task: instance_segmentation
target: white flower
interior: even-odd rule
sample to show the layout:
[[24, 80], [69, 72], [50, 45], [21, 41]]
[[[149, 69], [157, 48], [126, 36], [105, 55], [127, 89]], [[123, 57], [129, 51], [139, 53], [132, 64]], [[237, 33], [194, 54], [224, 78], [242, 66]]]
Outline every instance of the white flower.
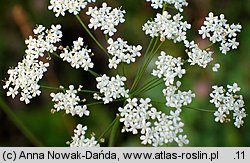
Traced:
[[199, 48], [197, 44], [193, 43], [195, 42], [193, 41], [190, 42], [186, 40], [184, 43], [185, 43], [186, 48], [189, 48], [186, 51], [189, 57], [188, 61], [191, 65], [195, 65], [196, 64], [200, 66], [201, 67], [206, 68], [206, 67], [208, 64], [209, 63], [213, 60], [212, 56], [213, 52], [208, 50], [203, 50]]
[[77, 91], [78, 90], [75, 90], [73, 85], [70, 85], [68, 91], [67, 89], [65, 93], [51, 93], [50, 96], [52, 97], [52, 101], [55, 102], [54, 107], [57, 110], [55, 111], [65, 110], [66, 114], [71, 114], [72, 116], [77, 115], [80, 117], [84, 116], [82, 115], [89, 116], [90, 112], [87, 110], [87, 106], [85, 105], [82, 106], [78, 103], [82, 100], [80, 100], [79, 96], [76, 95]]
[[153, 70], [152, 75], [160, 78], [164, 77], [163, 78], [165, 82], [166, 86], [168, 86], [174, 82], [174, 78], [177, 76], [180, 78], [182, 78], [182, 75], [186, 73], [185, 69], [181, 69], [183, 68], [181, 67], [183, 64], [180, 57], [176, 58], [173, 57], [169, 55], [165, 55], [167, 54], [163, 51], [161, 51], [161, 55], [159, 56], [157, 61], [155, 63], [157, 67], [157, 68]]
[[135, 46], [131, 46], [126, 43], [128, 42], [121, 39], [122, 38], [118, 38], [115, 42], [111, 37], [108, 41], [109, 46], [107, 47], [109, 55], [110, 53], [112, 57], [113, 58], [109, 59], [109, 69], [114, 68], [116, 69], [119, 63], [122, 62], [129, 64], [132, 62], [135, 62], [136, 57], [142, 56], [140, 55], [142, 54], [138, 51], [142, 50], [142, 47], [139, 45]]
[[110, 36], [113, 36], [116, 31], [117, 31], [116, 26], [118, 26], [119, 23], [121, 23], [125, 22], [124, 16], [125, 12], [124, 10], [118, 9], [117, 8], [113, 9], [110, 7], [108, 7], [106, 3], [103, 3], [101, 8], [98, 9], [97, 7], [91, 8], [93, 7], [89, 7], [88, 12], [86, 12], [86, 14], [91, 16], [89, 25], [88, 26], [89, 28], [93, 28], [95, 30], [98, 28], [102, 28], [100, 29], [104, 31], [104, 34], [106, 34]]
[[225, 54], [232, 49], [237, 49], [239, 43], [236, 41], [237, 33], [241, 31], [241, 25], [237, 24], [238, 25], [232, 24], [227, 24], [227, 20], [225, 18], [223, 14], [222, 14], [219, 16], [214, 16], [214, 15], [211, 11], [208, 16], [204, 22], [204, 27], [203, 25], [199, 31], [199, 34], [202, 35], [202, 38], [209, 38], [211, 42], [215, 43], [216, 42], [220, 42], [220, 49], [223, 54]]
[[161, 146], [168, 143], [175, 141], [181, 146], [188, 143], [187, 137], [179, 134], [183, 132], [182, 127], [185, 125], [181, 121], [180, 115], [181, 109], [177, 109], [176, 111], [171, 111], [171, 115], [169, 116], [153, 107], [151, 103], [151, 99], [147, 98], [138, 100], [136, 97], [132, 99], [127, 99], [127, 103], [125, 106], [118, 109], [120, 113], [120, 121], [124, 124], [122, 132], [131, 132], [134, 134], [141, 134], [140, 138], [142, 144], [150, 144], [153, 146]]
[[217, 72], [220, 67], [220, 64], [215, 64], [212, 69], [214, 72]]
[[93, 68], [94, 64], [91, 60], [90, 56], [91, 54], [91, 49], [89, 49], [82, 47], [84, 43], [83, 42], [83, 38], [79, 37], [78, 40], [73, 42], [74, 45], [73, 46], [70, 52], [68, 49], [69, 48], [64, 48], [63, 51], [64, 52], [60, 54], [60, 57], [65, 61], [69, 62], [73, 68], [79, 69], [77, 68], [82, 68], [86, 71], [87, 71], [91, 68]]
[[187, 105], [191, 103], [193, 98], [195, 97], [195, 94], [190, 90], [186, 92], [187, 91], [181, 91], [177, 89], [181, 86], [181, 82], [178, 81], [176, 85], [177, 86], [171, 85], [167, 86], [166, 89], [162, 89], [164, 90], [162, 91], [166, 99], [166, 106], [170, 107], [177, 108], [177, 109]]
[[170, 4], [171, 5], [175, 5], [173, 6], [181, 12], [183, 11], [182, 7], [185, 6], [186, 6], [189, 4], [185, 1], [187, 0], [147, 0], [145, 1], [153, 3], [151, 5], [154, 9], [163, 8], [164, 3]]
[[[123, 83], [127, 80], [126, 77], [117, 75], [114, 77], [110, 77], [105, 74], [101, 76], [96, 78], [97, 83], [98, 81], [97, 87], [100, 91], [100, 95], [96, 94], [95, 93], [94, 98], [98, 100], [102, 99], [104, 101], [104, 105], [105, 104], [109, 103], [116, 99], [118, 99], [122, 97], [129, 97], [128, 93], [129, 91], [124, 88], [125, 84]], [[104, 96], [101, 96], [102, 95]]]
[[84, 126], [84, 127], [80, 124], [78, 124], [76, 128], [75, 130], [74, 128], [74, 136], [72, 137], [72, 141], [70, 143], [70, 147], [98, 147], [101, 145], [96, 141], [94, 136], [93, 135], [90, 139], [85, 137], [86, 132], [87, 130], [87, 126]]
[[68, 11], [69, 13], [73, 13], [74, 15], [78, 15], [80, 11], [86, 7], [88, 3], [97, 1], [95, 0], [50, 0], [50, 5], [48, 7], [49, 10], [53, 10], [53, 13], [54, 11], [56, 17], [61, 16], [59, 15], [65, 16], [65, 12]]
[[237, 83], [234, 83], [232, 86], [230, 85], [227, 86], [228, 90], [226, 93], [226, 90], [221, 86], [219, 87], [215, 85], [215, 86], [211, 87], [213, 88], [212, 94], [211, 92], [210, 97], [213, 98], [209, 101], [212, 103], [213, 103], [218, 110], [214, 113], [216, 123], [217, 122], [223, 123], [229, 121], [228, 114], [229, 116], [230, 112], [233, 112], [233, 119], [235, 119], [234, 125], [238, 128], [240, 128], [243, 124], [244, 123], [243, 118], [245, 118], [247, 116], [245, 112], [243, 96], [234, 94], [239, 91], [240, 91], [240, 87], [238, 87]]
[[167, 39], [172, 40], [175, 42], [180, 42], [186, 40], [186, 31], [191, 28], [191, 25], [186, 22], [187, 21], [184, 22], [182, 21], [183, 17], [179, 13], [173, 16], [173, 17], [166, 11], [165, 11], [161, 14], [157, 14], [153, 21], [147, 21], [143, 26], [143, 32], [144, 30], [146, 35], [150, 35], [152, 37], [161, 37], [161, 40], [163, 40]]
[[45, 63], [39, 60], [40, 57], [43, 57], [46, 52], [50, 52], [51, 53], [57, 49], [57, 48], [54, 44], [60, 41], [62, 36], [62, 32], [60, 31], [61, 25], [52, 25], [50, 29], [46, 29], [42, 25], [38, 25], [34, 32], [35, 36], [34, 38], [30, 36], [26, 41], [25, 39], [25, 44], [27, 44], [27, 48], [25, 51], [25, 55], [22, 61], [18, 63], [17, 67], [8, 70], [9, 77], [5, 84], [3, 88], [8, 89], [7, 96], [12, 96], [13, 99], [19, 93], [21, 94], [20, 101], [24, 101], [27, 105], [28, 102], [29, 104], [31, 99], [35, 97], [40, 95], [41, 91], [39, 89], [40, 87], [38, 83], [43, 77], [44, 74], [49, 66], [49, 63]]

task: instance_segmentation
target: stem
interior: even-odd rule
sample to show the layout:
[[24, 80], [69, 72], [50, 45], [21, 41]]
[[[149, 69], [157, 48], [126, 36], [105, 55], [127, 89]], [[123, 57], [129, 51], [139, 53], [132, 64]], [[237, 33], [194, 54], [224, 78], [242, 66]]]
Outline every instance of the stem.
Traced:
[[214, 45], [214, 43], [210, 43], [204, 50], [208, 50], [210, 48]]
[[19, 129], [24, 135], [26, 137], [30, 140], [33, 145], [38, 146], [44, 146], [42, 142], [35, 136], [21, 120], [9, 107], [3, 100], [0, 96], [0, 107], [10, 119]]
[[149, 64], [153, 58], [155, 54], [159, 49], [163, 43], [163, 42], [160, 43], [156, 49], [155, 51], [155, 48], [157, 44], [159, 39], [157, 38], [150, 53], [148, 58], [145, 64], [141, 67], [139, 71], [139, 75], [135, 76], [137, 77], [134, 82], [132, 86], [131, 91], [133, 91], [137, 86], [141, 78], [145, 72]]
[[[51, 87], [49, 86], [41, 85], [41, 88], [52, 90], [67, 90], [64, 88]], [[97, 91], [87, 90], [81, 90], [77, 92], [90, 93], [99, 93]]]
[[211, 110], [207, 110], [203, 109], [195, 108], [187, 106], [181, 106], [185, 108], [194, 110], [199, 111], [205, 112], [214, 113], [216, 111]]
[[130, 95], [134, 95], [135, 94], [139, 91], [145, 88], [146, 87], [147, 87], [152, 84], [157, 80], [158, 80], [158, 78], [154, 78], [145, 84], [139, 89], [131, 93]]
[[119, 116], [117, 116], [111, 123], [105, 131], [101, 134], [97, 140], [97, 141], [101, 141], [99, 140], [103, 138], [106, 133], [107, 135], [107, 133], [113, 126], [115, 124], [118, 119], [119, 121]]
[[156, 83], [145, 88], [140, 90], [137, 92], [135, 93], [137, 94], [144, 93], [156, 87], [161, 84], [162, 84], [162, 82], [160, 78]]
[[109, 144], [108, 145], [109, 147], [113, 147], [114, 146], [116, 134], [119, 126], [119, 115], [117, 115], [116, 120], [113, 125], [112, 128], [109, 140]]
[[100, 75], [93, 71], [89, 69], [88, 72], [90, 73], [95, 77], [99, 77]]
[[51, 53], [53, 54], [57, 57], [61, 59], [63, 59], [55, 52]]
[[107, 52], [106, 50], [95, 37], [90, 31], [81, 19], [77, 14], [76, 17], [79, 22], [89, 35], [99, 47], [106, 55], [107, 53], [107, 55], [110, 59], [110, 56]]

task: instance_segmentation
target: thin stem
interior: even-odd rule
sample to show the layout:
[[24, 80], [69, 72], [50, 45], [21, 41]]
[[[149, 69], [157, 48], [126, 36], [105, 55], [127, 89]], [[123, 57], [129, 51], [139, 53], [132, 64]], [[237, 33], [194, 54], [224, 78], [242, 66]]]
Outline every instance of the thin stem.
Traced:
[[216, 111], [210, 110], [202, 109], [190, 107], [188, 106], [181, 106], [185, 108], [194, 110], [199, 111], [205, 112], [214, 113]]
[[107, 133], [113, 126], [116, 122], [118, 119], [119, 121], [119, 116], [117, 116], [111, 123], [105, 131], [101, 134], [97, 140], [99, 141], [103, 138], [106, 133], [107, 135]]
[[119, 115], [117, 115], [116, 119], [112, 127], [112, 128], [109, 140], [109, 144], [108, 145], [109, 147], [113, 147], [114, 146], [116, 134], [119, 126]]
[[[140, 73], [141, 69], [138, 69], [136, 76], [131, 88], [131, 91], [133, 91], [135, 87], [136, 83], [138, 79], [138, 77]], [[146, 58], [149, 51], [151, 47], [154, 40], [154, 38], [151, 38], [150, 42], [148, 46], [144, 55], [144, 58]], [[145, 64], [145, 59], [143, 60], [144, 62], [141, 64], [144, 65]]]
[[44, 146], [42, 142], [37, 138], [19, 118], [9, 107], [0, 96], [0, 107], [10, 119], [20, 130], [24, 135], [25, 136], [30, 140], [33, 145], [38, 146]]
[[52, 54], [61, 59], [63, 59], [55, 52], [52, 53]]
[[[54, 90], [67, 90], [64, 88], [53, 87], [49, 86], [41, 85], [40, 87], [45, 89]], [[90, 93], [99, 93], [97, 91], [87, 90], [81, 90], [77, 92]]]
[[95, 77], [99, 77], [100, 75], [95, 72], [94, 71], [89, 69], [88, 72], [90, 73]]
[[211, 48], [214, 44], [215, 43], [211, 43], [203, 50], [207, 50]]
[[[159, 49], [163, 43], [163, 42], [160, 43], [157, 48], [156, 47], [157, 44], [159, 39], [157, 38], [150, 53], [148, 58], [145, 64], [140, 68], [139, 73], [136, 77], [137, 77], [134, 82], [132, 86], [131, 91], [133, 91], [137, 86], [141, 78], [145, 72], [149, 64], [153, 58], [155, 54]], [[154, 49], [156, 48], [156, 50]]]
[[89, 35], [99, 47], [110, 59], [110, 56], [107, 52], [106, 50], [101, 44], [90, 31], [81, 19], [77, 14], [76, 17], [79, 22]]
[[160, 78], [159, 81], [158, 81], [152, 85], [149, 86], [145, 88], [140, 90], [137, 92], [135, 93], [137, 94], [144, 93], [156, 87], [161, 84], [162, 84], [162, 82]]
[[134, 95], [135, 94], [139, 91], [145, 88], [146, 87], [147, 87], [152, 84], [155, 83], [156, 80], [157, 82], [158, 78], [154, 78], [145, 84], [139, 89], [131, 93], [130, 95]]

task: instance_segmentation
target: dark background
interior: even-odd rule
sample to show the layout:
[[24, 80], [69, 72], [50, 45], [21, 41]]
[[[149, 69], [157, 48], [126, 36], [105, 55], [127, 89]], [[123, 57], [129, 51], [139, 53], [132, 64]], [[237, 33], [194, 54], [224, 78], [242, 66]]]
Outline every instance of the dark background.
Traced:
[[[211, 110], [216, 109], [209, 102], [209, 95], [212, 85], [216, 84], [225, 86], [237, 82], [242, 89], [240, 93], [244, 96], [247, 114], [249, 113], [250, 95], [250, 75], [249, 71], [250, 67], [249, 61], [250, 57], [250, 0], [189, 0], [189, 6], [184, 8], [183, 14], [186, 20], [192, 24], [192, 30], [188, 31], [188, 36], [204, 47], [209, 44], [206, 40], [202, 40], [197, 31], [203, 23], [204, 18], [211, 11], [218, 15], [223, 12], [229, 23], [240, 23], [243, 27], [242, 32], [237, 36], [240, 43], [238, 50], [232, 50], [226, 55], [221, 54], [218, 50], [218, 45], [213, 46], [214, 53], [214, 59], [222, 65], [218, 73], [213, 73], [210, 67], [205, 70], [197, 67], [192, 68], [182, 79], [183, 84], [182, 89], [185, 90], [191, 89], [196, 93], [196, 97], [190, 106], [203, 109]], [[94, 132], [97, 138], [104, 131], [114, 118], [120, 104], [117, 103], [105, 106], [101, 105], [96, 105], [89, 108], [91, 116], [82, 118], [72, 117], [61, 112], [53, 114], [50, 111], [53, 106], [49, 95], [51, 91], [47, 90], [42, 90], [42, 95], [32, 100], [31, 104], [26, 105], [17, 99], [6, 98], [6, 91], [2, 89], [3, 82], [1, 82], [0, 93], [1, 102], [0, 111], [0, 146], [36, 146], [40, 145], [49, 146], [67, 146], [66, 141], [70, 140], [75, 126], [79, 123], [84, 124], [88, 126], [88, 135]], [[76, 40], [79, 36], [83, 37], [85, 42], [94, 52], [95, 71], [101, 74], [106, 73], [113, 75], [116, 73], [107, 71], [107, 61], [102, 52], [94, 43], [82, 28], [73, 15], [67, 13], [65, 17], [56, 18], [53, 13], [47, 9], [50, 0], [0, 0], [0, 79], [3, 80], [7, 77], [7, 70], [11, 67], [15, 67], [18, 61], [21, 61], [24, 54], [25, 47], [24, 40], [30, 35], [32, 35], [32, 30], [36, 24], [42, 24], [48, 28], [52, 24], [60, 23], [62, 25], [63, 35], [62, 45], [71, 45], [73, 40]], [[232, 121], [227, 124], [214, 123], [214, 114], [187, 109], [183, 109], [182, 118], [185, 124], [184, 131], [188, 136], [190, 140], [189, 146], [250, 146], [250, 125], [249, 116], [245, 119], [245, 123], [243, 127], [239, 129], [235, 128]], [[145, 50], [150, 38], [143, 33], [142, 26], [149, 18], [155, 17], [155, 13], [161, 10], [153, 10], [145, 0], [111, 0], [107, 2], [109, 6], [117, 7], [121, 6], [126, 12], [125, 18], [126, 22], [120, 25], [117, 32], [114, 37], [122, 37], [129, 41], [129, 44], [141, 44]], [[87, 73], [82, 70], [76, 70], [70, 67], [68, 63], [63, 62], [53, 57], [48, 71], [40, 83], [46, 85], [57, 87], [62, 84], [66, 87], [70, 84], [76, 85], [81, 84], [87, 89], [94, 89], [95, 84], [95, 79]], [[116, 146], [140, 146], [139, 136], [128, 134], [120, 134], [120, 127], [117, 133]], [[174, 56], [186, 57], [184, 46], [180, 43], [174, 44], [170, 41], [166, 41], [161, 49]], [[156, 99], [164, 100], [161, 90], [164, 86], [160, 86], [141, 96]], [[128, 84], [132, 83], [139, 62], [126, 66], [126, 71], [128, 78]], [[93, 32], [105, 47], [105, 39], [99, 30]], [[28, 130], [20, 129], [20, 123], [12, 119], [11, 113], [15, 114], [21, 122]], [[81, 17], [87, 25], [89, 17], [85, 15], [86, 9], [81, 12]], [[28, 136], [30, 131], [36, 137], [32, 139]], [[174, 15], [177, 12], [171, 9], [166, 9]], [[163, 106], [158, 106], [159, 109], [168, 111]], [[6, 109], [9, 108], [13, 112], [7, 114]], [[91, 97], [84, 95], [80, 95], [90, 100]], [[102, 1], [100, 0], [95, 5], [100, 5]], [[107, 144], [109, 132], [106, 137]]]

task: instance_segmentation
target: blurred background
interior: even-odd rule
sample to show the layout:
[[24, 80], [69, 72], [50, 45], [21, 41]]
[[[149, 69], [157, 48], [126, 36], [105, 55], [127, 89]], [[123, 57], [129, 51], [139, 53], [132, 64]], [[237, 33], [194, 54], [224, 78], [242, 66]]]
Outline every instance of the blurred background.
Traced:
[[[53, 106], [50, 96], [51, 90], [46, 90], [42, 89], [42, 95], [34, 99], [28, 106], [19, 101], [18, 97], [14, 100], [6, 96], [6, 91], [2, 89], [3, 80], [7, 78], [7, 70], [11, 67], [15, 67], [19, 61], [23, 58], [25, 47], [24, 40], [30, 35], [32, 35], [32, 29], [38, 24], [42, 24], [49, 29], [51, 24], [61, 24], [63, 33], [62, 46], [72, 45], [72, 41], [76, 40], [79, 36], [83, 37], [85, 42], [94, 52], [95, 71], [100, 74], [107, 73], [110, 75], [116, 74], [107, 69], [107, 59], [83, 29], [77, 20], [73, 15], [67, 13], [65, 17], [56, 18], [53, 13], [47, 9], [50, 0], [0, 0], [0, 77], [1, 81], [0, 92], [0, 146], [67, 146], [66, 141], [70, 140], [76, 125], [80, 123], [88, 126], [88, 135], [94, 134], [98, 137], [106, 129], [113, 120], [117, 112], [117, 108], [123, 104], [117, 103], [106, 105], [94, 105], [88, 108], [91, 112], [90, 116], [82, 118], [72, 117], [62, 112], [50, 113]], [[216, 16], [223, 12], [229, 23], [240, 23], [243, 27], [242, 32], [237, 36], [240, 43], [238, 50], [232, 50], [226, 55], [221, 54], [218, 50], [218, 45], [214, 45], [212, 48], [215, 52], [214, 56], [215, 62], [220, 63], [221, 67], [218, 73], [213, 73], [210, 66], [206, 70], [196, 67], [192, 68], [182, 79], [182, 90], [192, 89], [196, 93], [196, 97], [190, 106], [197, 108], [211, 110], [216, 109], [209, 102], [209, 94], [211, 91], [211, 86], [215, 84], [225, 86], [236, 81], [241, 88], [240, 92], [244, 97], [247, 113], [249, 113], [250, 99], [250, 20], [250, 0], [241, 0], [237, 1], [233, 0], [188, 0], [189, 6], [184, 8], [183, 14], [186, 20], [192, 25], [192, 29], [188, 34], [189, 38], [199, 42], [201, 46], [205, 47], [210, 43], [206, 40], [202, 40], [197, 31], [210, 11], [214, 12]], [[188, 136], [190, 141], [189, 146], [250, 146], [250, 125], [249, 116], [245, 119], [245, 123], [243, 127], [238, 129], [230, 122], [226, 124], [215, 123], [213, 114], [189, 109], [183, 109], [182, 119], [185, 124], [184, 131]], [[115, 7], [122, 6], [122, 9], [126, 10], [125, 23], [119, 25], [118, 30], [114, 37], [122, 37], [131, 44], [139, 44], [143, 46], [144, 53], [150, 39], [142, 30], [142, 25], [149, 19], [155, 17], [155, 13], [160, 11], [153, 10], [145, 0], [109, 0], [108, 5]], [[70, 84], [77, 85], [81, 84], [87, 89], [95, 89], [95, 79], [90, 75], [82, 70], [76, 70], [71, 68], [69, 64], [52, 57], [50, 63], [50, 67], [40, 84], [55, 87], [62, 85], [66, 87]], [[141, 146], [139, 136], [128, 134], [120, 134], [121, 126], [118, 127], [114, 146]], [[183, 44], [174, 44], [170, 41], [165, 41], [161, 49], [174, 56], [187, 57], [185, 53]], [[164, 85], [162, 85], [140, 96], [165, 101], [161, 91]], [[128, 85], [131, 85], [140, 61], [126, 67], [126, 76], [128, 76]], [[99, 29], [93, 33], [105, 47], [105, 38]], [[85, 15], [86, 9], [80, 13], [83, 20], [87, 25], [89, 18]], [[80, 96], [86, 98], [87, 102], [91, 102], [91, 97], [87, 94], [80, 94]], [[107, 145], [110, 132], [106, 134], [103, 146]], [[159, 109], [169, 112], [169, 110], [163, 106], [155, 104]], [[104, 1], [98, 0], [95, 5], [99, 5]], [[170, 13], [175, 14], [175, 10], [167, 9]], [[149, 75], [143, 76], [148, 79]], [[176, 146], [176, 144], [172, 144], [169, 146]], [[146, 73], [150, 74], [150, 70]]]

